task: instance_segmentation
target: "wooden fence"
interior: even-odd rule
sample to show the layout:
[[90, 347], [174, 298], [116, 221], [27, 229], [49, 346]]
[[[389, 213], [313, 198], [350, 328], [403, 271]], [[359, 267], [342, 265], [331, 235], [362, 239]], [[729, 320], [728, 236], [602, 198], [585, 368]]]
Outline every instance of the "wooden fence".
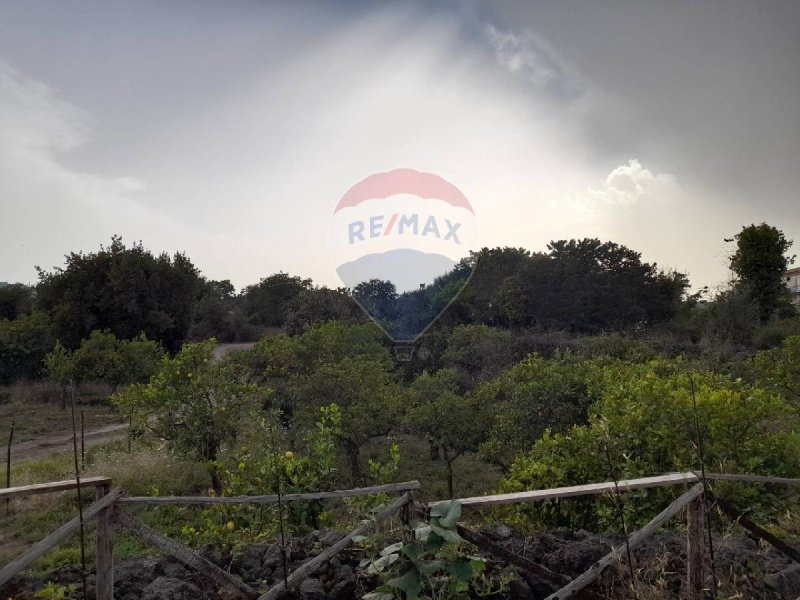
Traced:
[[[417, 481], [346, 490], [312, 493], [276, 495], [223, 497], [191, 496], [147, 497], [126, 497], [120, 488], [111, 489], [111, 480], [102, 476], [80, 480], [80, 486], [95, 488], [95, 502], [82, 512], [84, 523], [97, 519], [96, 576], [96, 600], [113, 600], [113, 547], [115, 526], [124, 527], [154, 546], [223, 586], [232, 586], [247, 597], [259, 600], [275, 600], [287, 589], [293, 589], [321, 566], [374, 526], [402, 511], [405, 518], [415, 512], [426, 513], [439, 502], [422, 505], [414, 502], [414, 492], [420, 487]], [[369, 495], [379, 493], [398, 495], [370, 521], [366, 521], [327, 549], [299, 566], [283, 580], [262, 594], [181, 544], [159, 533], [125, 511], [124, 507], [132, 505], [199, 504], [270, 504], [286, 501], [333, 499]], [[749, 475], [707, 474], [703, 482], [697, 473], [684, 472], [627, 480], [459, 499], [464, 508], [477, 508], [608, 493], [625, 493], [636, 490], [688, 484], [689, 489], [670, 504], [642, 528], [630, 535], [625, 543], [613, 549], [582, 574], [572, 580], [510, 550], [479, 533], [459, 524], [458, 531], [467, 541], [539, 578], [554, 590], [546, 600], [560, 600], [573, 597], [596, 598], [587, 588], [610, 566], [619, 562], [633, 549], [665, 523], [686, 509], [688, 538], [687, 579], [688, 597], [699, 600], [703, 597], [705, 541], [704, 536], [704, 502], [714, 502], [724, 514], [795, 561], [800, 563], [800, 552], [742, 515], [731, 503], [714, 496], [708, 482], [719, 480], [796, 485], [800, 480]], [[77, 516], [34, 545], [27, 551], [0, 569], [0, 586], [77, 530], [81, 524]], [[0, 490], [0, 500], [16, 497], [75, 489], [77, 481], [69, 480]]]

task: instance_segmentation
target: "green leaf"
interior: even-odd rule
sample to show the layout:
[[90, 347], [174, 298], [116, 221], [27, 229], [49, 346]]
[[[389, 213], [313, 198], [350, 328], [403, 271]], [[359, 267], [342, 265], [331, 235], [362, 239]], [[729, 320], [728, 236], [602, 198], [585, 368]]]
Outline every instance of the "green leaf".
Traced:
[[454, 531], [449, 529], [445, 529], [436, 525], [432, 524], [431, 526], [432, 532], [436, 534], [441, 537], [445, 541], [451, 543], [459, 543], [464, 540]]
[[430, 576], [446, 567], [445, 561], [441, 560], [437, 560], [419, 565], [416, 566], [421, 574], [426, 576]]
[[446, 571], [455, 578], [461, 581], [468, 581], [472, 578], [473, 572], [471, 561], [468, 559], [461, 558], [450, 562], [446, 567]]
[[402, 550], [405, 543], [401, 542], [396, 543], [391, 545], [384, 548], [380, 553], [383, 556], [390, 554], [396, 553]]
[[387, 582], [388, 586], [401, 590], [405, 595], [407, 600], [416, 600], [421, 592], [422, 588], [419, 571], [415, 568], [412, 568], [403, 575], [392, 579]]
[[451, 501], [444, 516], [439, 519], [440, 526], [449, 529], [453, 529], [461, 515], [462, 511], [461, 503], [457, 501]]

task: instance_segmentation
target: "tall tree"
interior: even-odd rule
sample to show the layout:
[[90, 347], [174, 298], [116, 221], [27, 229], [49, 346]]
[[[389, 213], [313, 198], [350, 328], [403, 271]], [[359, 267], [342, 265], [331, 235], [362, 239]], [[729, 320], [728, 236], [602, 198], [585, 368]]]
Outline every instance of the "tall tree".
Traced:
[[284, 327], [287, 319], [287, 312], [290, 305], [297, 297], [312, 287], [311, 279], [304, 279], [281, 272], [262, 279], [259, 283], [246, 287], [241, 294], [245, 313], [257, 324], [272, 327]]
[[18, 283], [12, 284], [0, 283], [0, 319], [6, 319], [13, 320], [22, 315], [31, 314], [33, 307], [33, 299], [34, 295], [31, 287]]
[[176, 352], [186, 338], [192, 319], [193, 308], [200, 289], [200, 278], [197, 270], [185, 254], [177, 253], [171, 258], [165, 253], [155, 256], [138, 243], [126, 248], [120, 237], [115, 236], [108, 247], [101, 247], [97, 253], [71, 253], [66, 258], [66, 266], [49, 272], [38, 268], [37, 304], [53, 318], [58, 338], [69, 348], [75, 348], [96, 329], [109, 330], [119, 339], [131, 339], [143, 332], [148, 339], [158, 341], [169, 351]]
[[788, 291], [783, 281], [783, 274], [794, 260], [794, 256], [788, 258], [786, 254], [792, 245], [792, 241], [786, 239], [782, 231], [765, 223], [745, 227], [733, 238], [736, 242], [737, 248], [730, 260], [730, 268], [737, 276], [739, 285], [745, 288], [757, 305], [762, 322], [767, 321], [780, 306], [789, 302]]

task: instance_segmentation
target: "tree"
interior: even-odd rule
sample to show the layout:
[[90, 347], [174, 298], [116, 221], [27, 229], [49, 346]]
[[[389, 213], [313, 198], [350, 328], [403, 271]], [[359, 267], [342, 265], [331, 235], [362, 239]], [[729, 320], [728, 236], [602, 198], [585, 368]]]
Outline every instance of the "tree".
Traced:
[[393, 322], [397, 316], [397, 304], [398, 296], [395, 285], [391, 281], [385, 280], [374, 279], [357, 284], [353, 290], [353, 296], [367, 313], [387, 330], [391, 332], [393, 328]]
[[164, 355], [163, 350], [156, 342], [148, 340], [143, 334], [130, 341], [117, 339], [113, 334], [107, 331], [94, 331], [75, 351], [69, 351], [59, 341], [53, 350], [44, 359], [45, 370], [50, 380], [60, 385], [62, 393], [62, 409], [66, 407], [66, 390], [67, 386], [84, 382], [102, 382], [112, 386], [112, 394], [119, 386], [146, 382], [157, 370]]
[[338, 436], [339, 442], [347, 458], [353, 480], [357, 482], [361, 478], [360, 447], [372, 437], [387, 434], [395, 423], [398, 415], [397, 390], [390, 363], [367, 356], [347, 356], [338, 362], [323, 363], [306, 375], [297, 376], [292, 382], [293, 394], [300, 410], [299, 418], [308, 426], [312, 425], [321, 407], [336, 403], [342, 412], [342, 425]]
[[216, 342], [212, 339], [198, 344], [187, 344], [174, 358], [164, 358], [158, 371], [147, 384], [134, 384], [112, 396], [112, 400], [134, 423], [166, 441], [171, 449], [207, 464], [213, 487], [218, 492], [221, 488], [217, 460], [222, 449], [234, 441], [244, 415], [257, 405], [259, 399], [267, 392], [263, 388], [242, 382], [242, 375], [233, 363], [212, 364], [212, 356]]
[[234, 319], [232, 317], [238, 306], [235, 289], [229, 280], [216, 281], [203, 279], [200, 295], [194, 308], [193, 321], [190, 333], [192, 339], [200, 340], [213, 337], [223, 342], [232, 342], [237, 341], [237, 331], [232, 327]]
[[67, 393], [67, 389], [71, 383], [75, 381], [75, 370], [71, 352], [64, 347], [60, 342], [57, 342], [53, 350], [44, 357], [44, 368], [48, 378], [52, 382], [58, 384], [61, 390], [61, 409], [66, 411]]
[[457, 369], [461, 386], [465, 388], [472, 388], [480, 382], [490, 380], [496, 376], [504, 369], [512, 364], [514, 349], [514, 338], [509, 331], [489, 327], [485, 325], [475, 324], [471, 325], [461, 325], [455, 328], [448, 339], [447, 346], [442, 357], [442, 361], [445, 366]]
[[565, 431], [571, 426], [585, 421], [589, 407], [596, 398], [591, 389], [592, 383], [600, 374], [596, 364], [603, 359], [593, 361], [571, 353], [557, 353], [554, 358], [548, 360], [532, 354], [496, 378], [481, 385], [474, 392], [475, 397], [486, 413], [490, 414], [491, 431], [487, 441], [482, 445], [482, 451], [489, 460], [504, 469], [508, 469], [515, 456], [530, 449], [546, 430]]
[[412, 382], [404, 396], [405, 416], [405, 424], [413, 431], [425, 436], [431, 446], [431, 459], [438, 460], [440, 448], [446, 465], [449, 497], [454, 498], [453, 464], [458, 457], [469, 451], [477, 451], [488, 430], [487, 411], [482, 409], [478, 400], [471, 396], [464, 397], [458, 393], [460, 373], [453, 368], [440, 370], [432, 374], [424, 372]]
[[781, 307], [789, 304], [789, 293], [782, 276], [795, 257], [787, 257], [786, 254], [792, 245], [792, 241], [786, 239], [782, 231], [765, 223], [745, 227], [733, 238], [736, 242], [736, 250], [730, 260], [730, 268], [737, 275], [739, 286], [744, 287], [754, 300], [759, 309], [759, 315], [762, 322], [766, 322]]
[[52, 329], [52, 324], [47, 315], [41, 312], [35, 312], [29, 315], [25, 315], [13, 320], [0, 320], [0, 384], [8, 384], [20, 379], [32, 379], [37, 378], [41, 375], [42, 361], [47, 354], [54, 347], [55, 339]]
[[13, 320], [20, 316], [29, 314], [33, 311], [34, 296], [32, 288], [23, 284], [12, 284], [0, 283], [0, 320], [4, 319]]
[[159, 341], [169, 352], [176, 352], [186, 338], [192, 319], [193, 307], [199, 291], [200, 281], [197, 271], [185, 254], [177, 253], [171, 258], [166, 254], [155, 256], [138, 244], [126, 248], [120, 237], [112, 237], [111, 245], [95, 253], [71, 253], [66, 258], [66, 267], [49, 272], [38, 268], [37, 304], [53, 318], [57, 336], [67, 348], [74, 349], [95, 330], [108, 330], [121, 339], [131, 339], [143, 332], [149, 339]]
[[163, 352], [158, 343], [147, 339], [143, 334], [130, 341], [117, 339], [110, 331], [95, 331], [72, 353], [73, 375], [76, 382], [103, 382], [109, 384], [114, 392], [121, 385], [147, 382], [156, 371], [163, 357]]
[[789, 336], [783, 340], [780, 347], [771, 350], [760, 352], [756, 355], [753, 361], [758, 384], [763, 387], [777, 392], [798, 411], [800, 411], [800, 336]]
[[336, 321], [350, 325], [366, 323], [368, 319], [358, 305], [344, 288], [331, 289], [324, 286], [305, 290], [288, 303], [286, 309], [286, 332], [293, 335], [301, 333], [308, 327], [331, 321]]
[[278, 410], [282, 424], [288, 433], [290, 446], [295, 443], [296, 420], [308, 426], [319, 413], [314, 411], [322, 405], [303, 395], [309, 377], [322, 367], [337, 364], [344, 360], [357, 358], [369, 360], [381, 372], [392, 372], [393, 364], [388, 350], [382, 343], [383, 335], [374, 324], [348, 325], [335, 320], [307, 328], [302, 334], [293, 336], [282, 334], [264, 336], [249, 351], [231, 356], [230, 361], [238, 363], [253, 383], [269, 387], [272, 391], [264, 408]]
[[[688, 373], [680, 360], [661, 359], [643, 364], [612, 361], [601, 369], [602, 376], [594, 385], [598, 399], [591, 407], [589, 421], [561, 432], [547, 432], [537, 440], [530, 451], [519, 455], [502, 487], [506, 492], [607, 481], [614, 475], [619, 479], [640, 477], [646, 474], [699, 470], [696, 422], [700, 428], [705, 464], [722, 473], [754, 473], [795, 478], [800, 472], [800, 439], [797, 434], [797, 413], [777, 394], [725, 376], [703, 371]], [[572, 506], [531, 508], [549, 520], [548, 525], [568, 525], [584, 528], [608, 526], [617, 522], [619, 512], [607, 499], [597, 498]], [[625, 511], [630, 511], [631, 523], [646, 522], [675, 495], [667, 489], [625, 499]], [[720, 492], [755, 511], [774, 508], [775, 496], [750, 486], [720, 484]], [[571, 522], [564, 523], [563, 517], [571, 517]]]
[[310, 279], [304, 279], [281, 272], [262, 279], [259, 283], [247, 287], [242, 291], [241, 298], [245, 314], [255, 323], [270, 327], [284, 327], [287, 319], [287, 312], [290, 305], [300, 294], [312, 288], [312, 283]]

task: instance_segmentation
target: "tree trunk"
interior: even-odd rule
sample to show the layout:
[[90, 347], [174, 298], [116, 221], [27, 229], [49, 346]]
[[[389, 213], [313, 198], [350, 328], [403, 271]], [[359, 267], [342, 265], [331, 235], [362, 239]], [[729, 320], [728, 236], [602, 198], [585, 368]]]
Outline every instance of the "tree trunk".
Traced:
[[452, 464], [455, 459], [458, 455], [454, 456], [451, 460], [448, 449], [446, 445], [441, 446], [446, 464], [447, 470], [448, 494], [449, 499], [454, 499], [453, 471], [452, 468]]
[[221, 495], [222, 491], [222, 482], [219, 476], [218, 469], [216, 463], [211, 462], [208, 467], [211, 480], [212, 487], [214, 491], [217, 496]]
[[441, 457], [440, 453], [440, 449], [433, 439], [429, 438], [428, 440], [430, 449], [430, 453], [429, 454], [430, 460], [435, 462], [439, 461]]
[[361, 475], [360, 460], [360, 450], [359, 445], [349, 441], [345, 441], [344, 444], [345, 451], [347, 456], [351, 473], [354, 483], [357, 483], [360, 479]]

